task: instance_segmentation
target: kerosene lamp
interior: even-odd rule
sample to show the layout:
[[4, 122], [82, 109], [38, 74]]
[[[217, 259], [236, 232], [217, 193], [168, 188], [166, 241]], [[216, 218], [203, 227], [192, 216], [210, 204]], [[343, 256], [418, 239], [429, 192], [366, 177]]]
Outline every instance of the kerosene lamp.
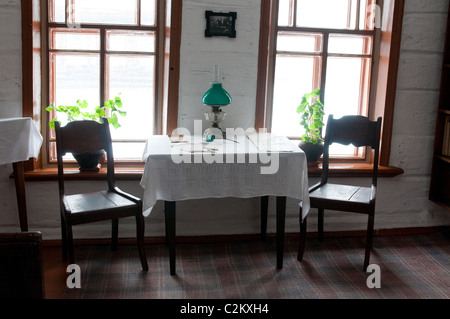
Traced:
[[204, 132], [204, 136], [207, 141], [210, 141], [219, 138], [226, 138], [226, 132], [220, 128], [219, 123], [223, 121], [226, 115], [221, 108], [228, 105], [232, 103], [232, 99], [228, 92], [223, 88], [222, 84], [219, 79], [219, 69], [218, 65], [215, 65], [214, 70], [214, 75], [213, 82], [211, 82], [211, 88], [203, 95], [202, 99], [202, 103], [211, 107], [211, 111], [205, 113], [206, 120], [210, 121], [212, 126]]

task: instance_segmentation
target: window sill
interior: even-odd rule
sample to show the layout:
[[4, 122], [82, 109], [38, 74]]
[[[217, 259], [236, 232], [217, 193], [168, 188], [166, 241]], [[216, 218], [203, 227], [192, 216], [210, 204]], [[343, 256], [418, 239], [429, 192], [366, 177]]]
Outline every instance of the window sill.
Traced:
[[[338, 163], [334, 164], [330, 164], [329, 177], [371, 177], [372, 171], [370, 164], [350, 163]], [[93, 172], [81, 172], [77, 169], [68, 169], [65, 178], [67, 180], [106, 180], [106, 167], [99, 170], [101, 171]], [[25, 172], [25, 181], [57, 181], [58, 177], [56, 168], [44, 168], [31, 171]], [[143, 168], [135, 167], [115, 167], [116, 176], [116, 180], [139, 180], [142, 178]], [[378, 177], [394, 177], [404, 173], [403, 169], [395, 167], [379, 166]], [[320, 177], [322, 172], [321, 165], [317, 167], [309, 167], [309, 177]]]

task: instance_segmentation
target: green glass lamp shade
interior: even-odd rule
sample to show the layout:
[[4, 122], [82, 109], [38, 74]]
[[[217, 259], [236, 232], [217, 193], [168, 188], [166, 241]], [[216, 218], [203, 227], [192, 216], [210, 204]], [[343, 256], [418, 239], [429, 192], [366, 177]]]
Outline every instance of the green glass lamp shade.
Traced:
[[222, 83], [212, 83], [210, 89], [206, 92], [202, 98], [202, 102], [207, 105], [224, 106], [232, 103], [232, 99], [228, 92], [222, 87]]

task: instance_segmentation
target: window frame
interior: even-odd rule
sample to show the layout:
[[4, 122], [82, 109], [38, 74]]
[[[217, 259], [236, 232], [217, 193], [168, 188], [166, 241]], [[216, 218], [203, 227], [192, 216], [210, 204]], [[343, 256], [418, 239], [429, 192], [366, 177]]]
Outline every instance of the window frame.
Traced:
[[[48, 0], [21, 0], [22, 16], [22, 64], [23, 86], [22, 92], [23, 98], [22, 113], [24, 117], [31, 117], [40, 128], [44, 141], [39, 158], [29, 160], [25, 166], [26, 172], [45, 168], [55, 168], [55, 163], [48, 162], [49, 146], [48, 140], [49, 134], [48, 118], [46, 109], [49, 99], [49, 89], [48, 32]], [[182, 0], [157, 0], [157, 14], [154, 28], [160, 28], [156, 40], [160, 48], [159, 52], [154, 52], [160, 56], [155, 65], [155, 113], [154, 134], [165, 134], [177, 120], [178, 106], [179, 48], [181, 40], [181, 26]], [[124, 161], [116, 160], [116, 169], [143, 169], [144, 165], [143, 161]], [[108, 29], [126, 29], [131, 26], [125, 25], [114, 26], [86, 24], [82, 26], [88, 28], [92, 26]], [[65, 24], [58, 23], [54, 25], [58, 27]], [[99, 85], [105, 85], [103, 80]]]
[[[82, 23], [76, 24], [78, 30], [82, 33], [96, 31], [99, 33], [99, 42], [100, 46], [99, 50], [87, 52], [78, 50], [57, 50], [51, 47], [50, 31], [55, 30], [59, 31], [72, 29], [71, 18], [76, 13], [65, 11], [65, 23], [55, 22], [51, 22], [51, 4], [54, 0], [42, 1], [42, 7], [41, 16], [43, 29], [42, 34], [44, 41], [42, 57], [43, 64], [47, 66], [43, 69], [42, 75], [46, 79], [43, 83], [43, 101], [44, 105], [49, 105], [54, 101], [55, 87], [54, 79], [50, 78], [54, 70], [55, 66], [50, 60], [50, 55], [67, 52], [67, 54], [78, 54], [89, 54], [90, 52], [99, 56], [99, 102], [106, 101], [108, 92], [108, 57], [119, 53], [107, 50], [107, 36], [108, 31], [145, 31], [155, 33], [155, 50], [150, 55], [154, 56], [154, 80], [153, 98], [154, 108], [152, 111], [154, 115], [153, 123], [154, 129], [153, 134], [162, 134], [162, 126], [163, 100], [160, 96], [160, 87], [163, 83], [162, 72], [161, 73], [162, 64], [159, 60], [164, 59], [164, 48], [165, 42], [160, 40], [163, 36], [166, 22], [163, 15], [159, 12], [165, 12], [165, 1], [156, 1], [155, 24], [152, 26], [147, 26], [141, 25], [141, 0], [136, 0], [136, 25], [124, 24], [90, 23]], [[56, 158], [52, 158], [51, 155], [56, 153], [50, 149], [55, 147], [56, 138], [53, 130], [47, 129], [44, 140], [46, 144], [46, 153], [45, 157], [48, 165], [56, 165]], [[115, 159], [116, 165], [125, 165], [130, 166], [141, 165], [140, 160], [127, 160]], [[145, 140], [132, 139], [121, 142], [132, 143], [144, 143]], [[43, 122], [48, 122], [50, 116], [46, 116]], [[131, 52], [124, 52], [119, 54], [126, 55]], [[141, 55], [149, 55], [145, 53], [137, 53]], [[66, 7], [71, 2], [66, 2]], [[113, 143], [118, 141], [113, 140]]]
[[[371, 96], [375, 101], [373, 109], [369, 115], [372, 119], [382, 115], [383, 121], [380, 155], [380, 176], [392, 177], [403, 173], [403, 169], [389, 166], [389, 162], [393, 125], [395, 97], [403, 20], [404, 0], [384, 0], [385, 13], [380, 34], [380, 51], [376, 93]], [[41, 64], [41, 4], [41, 0], [21, 0], [22, 52], [22, 117], [31, 117], [44, 135], [49, 124], [42, 122], [41, 117], [43, 110], [41, 69], [46, 66]], [[170, 39], [170, 49], [167, 45], [163, 57], [170, 62], [165, 65], [164, 104], [168, 114], [164, 122], [164, 132], [172, 132], [178, 126], [178, 111], [180, 64], [180, 55], [182, 15], [182, 0], [171, 0], [172, 6], [168, 13], [171, 18], [171, 24], [165, 28], [165, 39]], [[255, 128], [264, 128], [265, 102], [267, 98], [267, 79], [269, 51], [270, 46], [269, 39], [273, 0], [261, 0], [261, 17], [259, 47], [256, 103], [255, 114]], [[31, 159], [24, 163], [27, 180], [56, 180], [56, 170], [43, 163], [43, 149], [38, 159]], [[329, 173], [334, 176], [347, 177], [365, 176], [369, 168], [362, 164], [331, 164]], [[143, 168], [143, 164], [131, 169], [117, 167], [118, 178], [125, 179], [139, 179], [142, 173]], [[320, 176], [320, 167], [309, 172], [310, 176]], [[91, 174], [91, 178], [102, 178], [101, 171], [97, 177]]]
[[[373, 120], [379, 116], [383, 117], [379, 165], [389, 166], [390, 151], [392, 134], [397, 76], [404, 8], [404, 0], [386, 0], [381, 2], [377, 0], [376, 4], [382, 9], [383, 15], [381, 28], [376, 28], [375, 39], [378, 43], [378, 50], [374, 56], [370, 99], [369, 104], [369, 118]], [[271, 102], [273, 98], [273, 81], [275, 69], [276, 36], [279, 29], [277, 25], [278, 13], [278, 0], [261, 0], [261, 9], [260, 40], [258, 63], [258, 83], [256, 100], [255, 123], [255, 128], [269, 130], [268, 124], [271, 118]], [[351, 163], [356, 161], [348, 158], [344, 159], [336, 158], [333, 162]], [[329, 31], [334, 32], [334, 29], [323, 29]], [[372, 162], [372, 157], [366, 160]], [[307, 28], [311, 31], [316, 29]]]

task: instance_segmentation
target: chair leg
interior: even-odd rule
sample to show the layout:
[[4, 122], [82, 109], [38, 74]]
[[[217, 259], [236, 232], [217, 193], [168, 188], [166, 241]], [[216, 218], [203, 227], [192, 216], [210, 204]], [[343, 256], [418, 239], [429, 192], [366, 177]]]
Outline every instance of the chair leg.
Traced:
[[118, 230], [119, 220], [117, 219], [113, 219], [112, 222], [112, 235], [111, 250], [113, 251], [117, 251], [118, 243]]
[[68, 223], [66, 223], [67, 239], [67, 244], [68, 256], [69, 264], [73, 264], [75, 263], [74, 258], [74, 253], [73, 236], [72, 225]]
[[269, 196], [265, 196], [261, 197], [261, 240], [264, 241], [266, 240], [267, 236], [267, 230], [268, 210], [268, 206]]
[[65, 220], [62, 214], [61, 215], [61, 230], [62, 248], [62, 254], [63, 260], [68, 260], [68, 251], [67, 247], [68, 243], [67, 234], [67, 230]]
[[302, 215], [302, 209], [301, 207], [299, 212], [300, 232], [300, 238], [298, 254], [297, 259], [298, 261], [302, 261], [303, 257], [306, 239], [307, 225], [307, 218], [306, 216], [303, 220]]
[[324, 222], [324, 209], [318, 209], [318, 241], [321, 242], [322, 242], [324, 237], [323, 238]]
[[372, 248], [373, 242], [374, 222], [374, 213], [370, 213], [369, 215], [368, 222], [367, 234], [366, 245], [365, 256], [363, 269], [364, 273], [366, 271], [370, 261], [370, 255]]
[[144, 271], [148, 271], [148, 265], [146, 256], [144, 240], [145, 228], [145, 220], [143, 215], [139, 213], [136, 217], [137, 237], [138, 250], [141, 263], [142, 267]]

